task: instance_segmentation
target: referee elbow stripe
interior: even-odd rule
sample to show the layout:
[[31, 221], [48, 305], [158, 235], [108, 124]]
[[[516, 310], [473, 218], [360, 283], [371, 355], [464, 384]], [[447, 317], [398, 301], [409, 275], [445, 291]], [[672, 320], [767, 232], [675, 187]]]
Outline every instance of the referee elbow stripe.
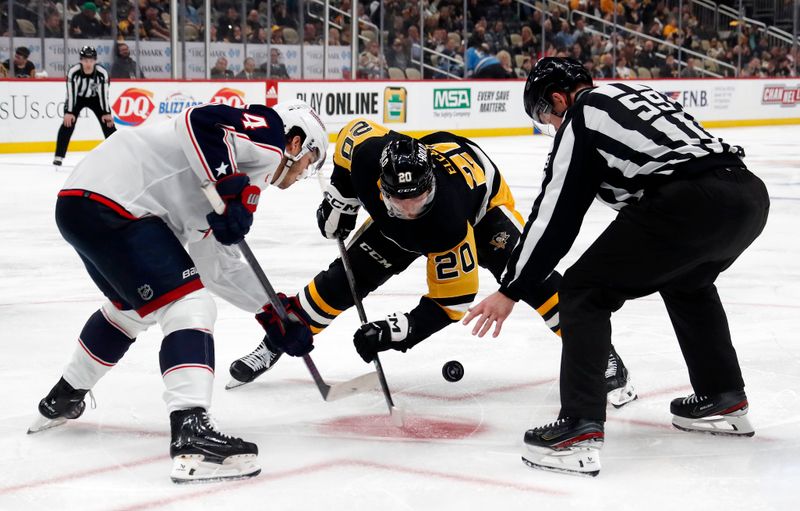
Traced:
[[558, 305], [558, 293], [556, 293], [553, 295], [540, 306], [535, 310], [543, 317], [549, 312], [556, 306]]

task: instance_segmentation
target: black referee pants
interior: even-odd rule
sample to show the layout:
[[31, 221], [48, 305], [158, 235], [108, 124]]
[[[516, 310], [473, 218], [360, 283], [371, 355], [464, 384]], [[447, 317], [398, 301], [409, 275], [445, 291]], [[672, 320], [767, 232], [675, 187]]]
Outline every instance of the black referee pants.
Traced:
[[625, 207], [611, 224], [564, 275], [560, 288], [560, 314], [563, 342], [560, 385], [561, 416], [605, 420], [606, 392], [604, 377], [611, 340], [611, 314], [619, 309], [626, 300], [658, 292], [662, 296], [687, 365], [691, 384], [698, 395], [744, 389], [744, 384], [736, 353], [732, 345], [727, 319], [714, 283], [718, 275], [730, 266], [763, 230], [768, 216], [769, 200], [766, 188], [761, 180], [744, 168], [708, 170], [699, 176], [676, 180], [646, 194], [641, 202]]
[[91, 109], [100, 124], [104, 137], [107, 138], [117, 130], [114, 126], [109, 127], [102, 121], [102, 117], [105, 113], [101, 110], [99, 98], [83, 98], [79, 97], [76, 102], [74, 110], [75, 120], [71, 127], [64, 126], [63, 121], [58, 131], [55, 157], [65, 157], [70, 140], [78, 121], [81, 111], [85, 108]]

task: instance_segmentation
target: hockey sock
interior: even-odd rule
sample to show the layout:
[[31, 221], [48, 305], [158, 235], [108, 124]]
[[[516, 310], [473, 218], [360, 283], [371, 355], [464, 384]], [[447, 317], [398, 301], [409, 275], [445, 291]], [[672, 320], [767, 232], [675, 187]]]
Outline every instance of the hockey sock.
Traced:
[[166, 387], [164, 398], [169, 413], [178, 410], [187, 408], [200, 407], [207, 410], [210, 406], [214, 375], [214, 345], [213, 336], [209, 333], [198, 330], [184, 329], [169, 334], [163, 339], [159, 356], [162, 375]]
[[129, 337], [106, 319], [101, 310], [97, 310], [87, 321], [78, 340], [78, 345], [71, 360], [63, 372], [64, 379], [76, 389], [90, 389], [121, 359], [135, 339]]

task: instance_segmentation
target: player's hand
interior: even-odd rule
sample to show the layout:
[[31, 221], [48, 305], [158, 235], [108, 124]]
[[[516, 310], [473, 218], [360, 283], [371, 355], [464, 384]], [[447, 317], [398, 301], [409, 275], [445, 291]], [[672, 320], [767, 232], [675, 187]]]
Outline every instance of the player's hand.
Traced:
[[384, 320], [364, 324], [354, 334], [354, 346], [363, 360], [368, 363], [376, 359], [377, 353], [391, 349], [405, 352], [408, 347], [407, 341], [412, 334], [413, 326], [410, 316], [404, 313], [389, 314]]
[[226, 205], [225, 211], [221, 215], [215, 212], [209, 213], [206, 217], [216, 239], [225, 246], [241, 242], [251, 227], [253, 220], [253, 214], [257, 207], [260, 195], [260, 188], [250, 184], [249, 177], [244, 174], [232, 174], [222, 178], [216, 183], [216, 188], [220, 196]]
[[107, 127], [114, 127], [114, 124], [113, 119], [111, 114], [106, 114], [101, 117], [101, 121], [105, 123]]
[[63, 121], [63, 125], [68, 128], [72, 127], [75, 121], [75, 115], [74, 115], [70, 113], [65, 113], [64, 116]]
[[278, 293], [278, 297], [286, 310], [288, 321], [283, 323], [272, 304], [265, 305], [262, 311], [255, 315], [256, 319], [264, 329], [271, 343], [284, 352], [292, 356], [303, 356], [313, 350], [313, 335], [309, 327], [309, 318], [300, 306], [298, 298], [294, 296], [290, 298], [282, 293]]
[[474, 318], [478, 318], [471, 333], [479, 337], [483, 337], [491, 328], [493, 324], [496, 324], [492, 337], [496, 337], [500, 334], [501, 328], [505, 320], [511, 313], [516, 302], [502, 293], [498, 291], [481, 301], [478, 305], [471, 307], [462, 322], [464, 325], [468, 325]]
[[344, 197], [335, 186], [329, 183], [324, 192], [324, 197], [316, 213], [318, 225], [321, 232], [327, 239], [345, 239], [355, 227], [356, 219], [360, 206], [357, 199]]

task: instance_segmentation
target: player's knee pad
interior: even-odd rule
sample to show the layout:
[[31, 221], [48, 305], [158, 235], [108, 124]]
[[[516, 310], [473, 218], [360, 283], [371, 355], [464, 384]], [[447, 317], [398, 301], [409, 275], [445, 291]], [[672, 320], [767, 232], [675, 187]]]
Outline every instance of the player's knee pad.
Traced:
[[216, 304], [207, 289], [203, 288], [186, 295], [156, 311], [155, 315], [165, 337], [176, 331], [190, 329], [201, 330], [213, 334], [213, 328], [216, 318]]
[[112, 325], [120, 330], [131, 339], [135, 339], [142, 332], [155, 323], [155, 319], [149, 318], [141, 318], [135, 310], [119, 310], [112, 302], [108, 301], [101, 306], [101, 311], [106, 320]]

